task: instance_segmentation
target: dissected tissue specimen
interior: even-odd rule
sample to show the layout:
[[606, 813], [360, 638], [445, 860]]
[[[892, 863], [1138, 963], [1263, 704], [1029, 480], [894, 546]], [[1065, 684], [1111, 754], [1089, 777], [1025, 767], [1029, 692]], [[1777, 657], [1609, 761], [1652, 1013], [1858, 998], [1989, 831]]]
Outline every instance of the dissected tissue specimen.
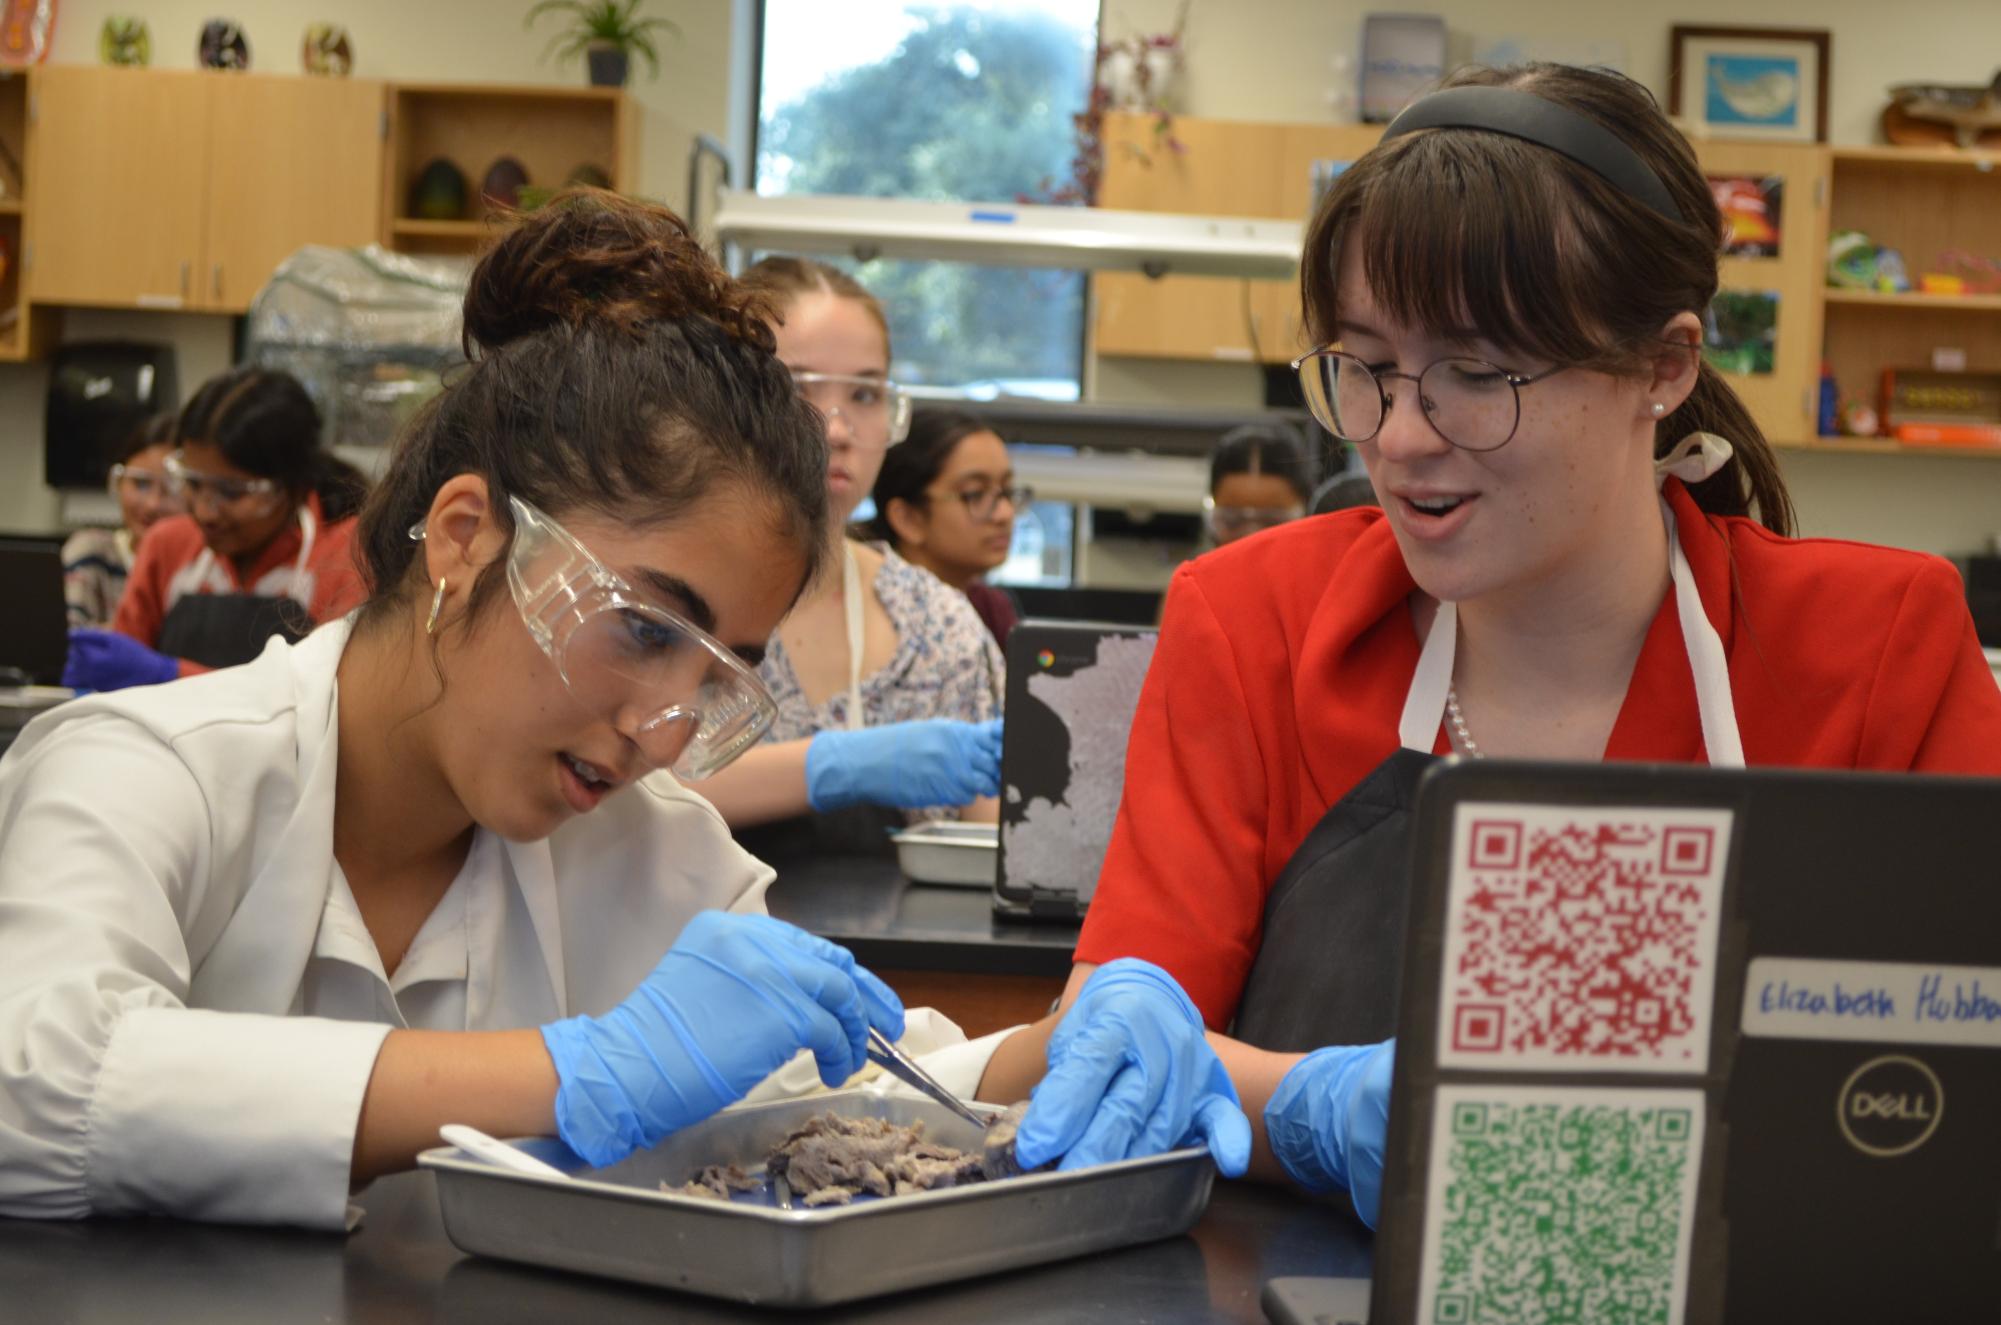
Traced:
[[662, 1183], [661, 1189], [670, 1193], [728, 1201], [732, 1192], [753, 1190], [764, 1186], [764, 1179], [749, 1173], [736, 1164], [707, 1166], [689, 1182], [677, 1187]]
[[[979, 1154], [925, 1140], [923, 1124], [899, 1125], [881, 1119], [848, 1117], [829, 1112], [816, 1116], [784, 1139], [769, 1155], [767, 1173], [783, 1179], [807, 1207], [847, 1203], [858, 1195], [893, 1196], [1014, 1176], [1022, 1171], [1014, 1161], [1013, 1144], [1016, 1129], [1027, 1106], [1022, 1102], [990, 1122]], [[706, 1167], [689, 1185], [662, 1188], [682, 1194], [728, 1199], [731, 1190], [749, 1190], [763, 1185], [764, 1179], [731, 1165]]]

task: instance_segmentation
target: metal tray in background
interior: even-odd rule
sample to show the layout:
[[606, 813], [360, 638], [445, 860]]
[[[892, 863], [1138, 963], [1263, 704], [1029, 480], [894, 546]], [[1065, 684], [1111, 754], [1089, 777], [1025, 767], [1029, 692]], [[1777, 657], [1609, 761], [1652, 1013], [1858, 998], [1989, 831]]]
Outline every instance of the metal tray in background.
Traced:
[[484, 1163], [451, 1146], [426, 1151], [418, 1162], [435, 1173], [444, 1225], [453, 1242], [466, 1252], [656, 1285], [754, 1305], [821, 1307], [1185, 1234], [1205, 1211], [1215, 1173], [1208, 1151], [1198, 1147], [1066, 1173], [1035, 1173], [1004, 1181], [814, 1209], [777, 1210], [761, 1192], [728, 1203], [661, 1192], [659, 1183], [683, 1184], [707, 1163], [763, 1164], [770, 1149], [814, 1115], [829, 1112], [925, 1125], [927, 1136], [964, 1149], [978, 1145], [977, 1131], [931, 1100], [854, 1088], [800, 1099], [733, 1108], [606, 1169], [592, 1171], [558, 1142], [539, 1138], [515, 1143], [577, 1177], [571, 1181], [513, 1173]]
[[997, 824], [944, 821], [914, 826], [890, 835], [897, 848], [899, 868], [911, 880], [923, 883], [991, 889], [995, 883], [998, 859], [999, 829]]

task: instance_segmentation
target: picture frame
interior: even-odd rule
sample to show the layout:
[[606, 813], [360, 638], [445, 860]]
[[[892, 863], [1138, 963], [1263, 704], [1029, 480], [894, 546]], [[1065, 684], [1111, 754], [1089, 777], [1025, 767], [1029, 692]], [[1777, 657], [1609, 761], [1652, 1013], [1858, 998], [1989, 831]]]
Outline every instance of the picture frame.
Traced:
[[1691, 137], [1825, 143], [1828, 135], [1831, 33], [1824, 29], [1676, 25], [1671, 28], [1669, 60], [1669, 113], [1680, 121]]

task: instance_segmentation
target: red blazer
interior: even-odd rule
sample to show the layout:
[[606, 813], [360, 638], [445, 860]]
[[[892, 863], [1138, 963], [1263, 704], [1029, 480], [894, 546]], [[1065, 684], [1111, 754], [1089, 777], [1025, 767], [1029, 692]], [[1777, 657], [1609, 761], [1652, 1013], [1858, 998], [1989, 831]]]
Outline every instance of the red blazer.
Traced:
[[[1405, 604], [1414, 587], [1382, 510], [1361, 507], [1286, 525], [1184, 563], [1170, 583], [1162, 635], [1134, 718], [1122, 807], [1075, 957], [1085, 963], [1139, 955], [1174, 973], [1215, 1028], [1229, 1024], [1259, 945], [1266, 891], [1323, 813], [1399, 746], [1398, 724], [1420, 648]], [[2001, 775], [2001, 694], [1979, 648], [1957, 570], [1938, 557], [1834, 540], [1780, 538], [1749, 519], [1705, 516], [1676, 479], [1666, 486], [1699, 595], [1724, 644], [1747, 764]], [[1705, 760], [1691, 674], [1671, 593], [1656, 611], [1605, 758], [1688, 763]]]

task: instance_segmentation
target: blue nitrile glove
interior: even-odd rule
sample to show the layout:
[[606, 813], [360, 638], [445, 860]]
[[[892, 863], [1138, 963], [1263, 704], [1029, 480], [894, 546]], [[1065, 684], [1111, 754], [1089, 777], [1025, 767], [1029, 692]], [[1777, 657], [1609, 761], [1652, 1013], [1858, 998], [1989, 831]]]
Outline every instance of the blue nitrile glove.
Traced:
[[925, 719], [856, 730], [824, 730], [813, 736], [807, 749], [805, 771], [810, 808], [823, 812], [859, 803], [908, 808], [962, 805], [1000, 792], [1001, 720], [974, 723], [942, 719]]
[[179, 677], [179, 667], [176, 660], [116, 631], [73, 627], [69, 633], [69, 647], [61, 683], [70, 688], [103, 691], [170, 681]]
[[1060, 1158], [1064, 1170], [1160, 1153], [1199, 1138], [1206, 1142], [1218, 1168], [1226, 1177], [1240, 1176], [1248, 1167], [1252, 1133], [1228, 1074], [1206, 1040], [1202, 1018], [1185, 991], [1161, 968], [1137, 958], [1120, 958], [1095, 970], [1048, 1042], [1048, 1073], [1035, 1089], [1017, 1135], [1016, 1154], [1023, 1169], [1035, 1169]]
[[1310, 1193], [1348, 1192], [1361, 1218], [1373, 1229], [1379, 1213], [1395, 1040], [1375, 1044], [1324, 1048], [1305, 1057], [1286, 1074], [1264, 1111], [1266, 1134], [1274, 1155], [1289, 1176]]
[[578, 1016], [540, 1028], [559, 1077], [555, 1111], [559, 1136], [592, 1166], [603, 1167], [734, 1102], [805, 1047], [813, 1052], [826, 1085], [839, 1085], [865, 1064], [869, 1024], [894, 1040], [903, 1034], [904, 1012], [898, 997], [874, 975], [857, 965], [848, 951], [771, 917], [706, 911], [695, 916], [637, 991], [602, 1017]]

